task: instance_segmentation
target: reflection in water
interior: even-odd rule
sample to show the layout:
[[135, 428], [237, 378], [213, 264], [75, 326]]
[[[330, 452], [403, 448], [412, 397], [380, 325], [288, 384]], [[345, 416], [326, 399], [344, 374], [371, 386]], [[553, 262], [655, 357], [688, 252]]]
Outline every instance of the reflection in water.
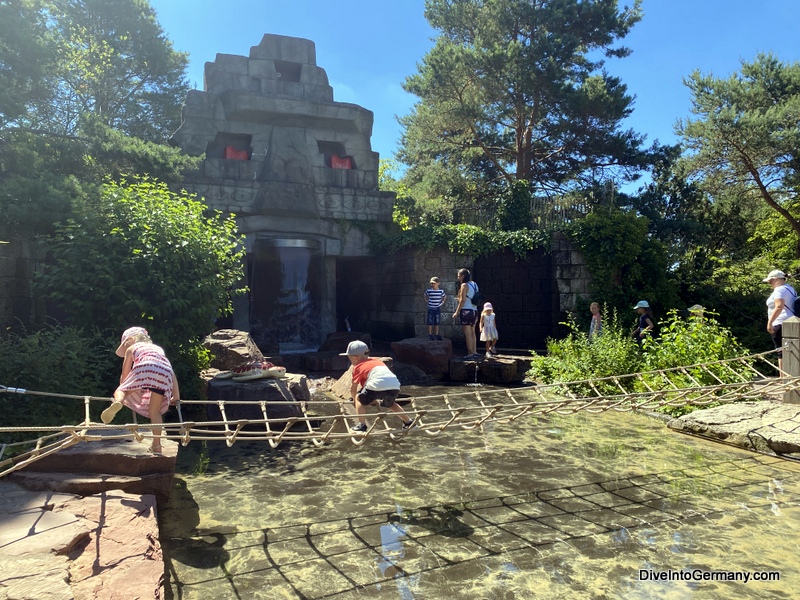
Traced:
[[[757, 455], [670, 432], [661, 423], [640, 415], [616, 413], [522, 420], [501, 427], [487, 422], [482, 431], [459, 431], [432, 437], [419, 432], [400, 441], [370, 440], [359, 449], [339, 442], [321, 450], [298, 444], [272, 450], [258, 443], [210, 446], [211, 463], [205, 476], [190, 475], [197, 450], [191, 445], [179, 455], [180, 484], [159, 517], [169, 570], [168, 597], [191, 599], [220, 598], [388, 598], [392, 599], [665, 598], [791, 597], [800, 571], [796, 560], [800, 527], [800, 468], [778, 458]], [[638, 580], [641, 569], [654, 571], [707, 570], [781, 571], [780, 582], [689, 582]], [[219, 566], [189, 558], [174, 549], [201, 540], [210, 546], [205, 551], [225, 551]], [[196, 508], [196, 519], [182, 519], [178, 513], [187, 506], [187, 493]]]

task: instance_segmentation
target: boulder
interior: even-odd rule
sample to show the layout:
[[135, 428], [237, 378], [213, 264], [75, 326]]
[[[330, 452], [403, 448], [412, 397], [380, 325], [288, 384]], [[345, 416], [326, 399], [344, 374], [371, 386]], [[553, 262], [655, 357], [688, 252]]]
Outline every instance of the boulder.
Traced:
[[449, 364], [449, 373], [451, 381], [459, 381], [489, 383], [508, 383], [518, 380], [518, 367], [517, 360], [513, 358], [493, 357], [487, 358], [483, 357], [476, 359], [453, 358]]
[[401, 385], [424, 385], [429, 383], [430, 378], [426, 373], [416, 366], [399, 362], [393, 365], [392, 370], [401, 382]]
[[346, 351], [348, 344], [352, 341], [359, 340], [363, 341], [372, 349], [371, 334], [360, 332], [334, 332], [329, 334], [319, 349], [321, 351], [331, 351], [337, 353], [341, 353]]
[[449, 362], [453, 355], [452, 344], [450, 339], [435, 341], [419, 338], [410, 338], [397, 342], [392, 342], [391, 347], [398, 361], [414, 365], [429, 374], [441, 375], [450, 372]]
[[223, 370], [229, 370], [249, 361], [264, 359], [263, 355], [248, 332], [232, 329], [221, 329], [207, 336], [203, 341], [204, 346], [208, 348], [212, 353], [211, 367]]
[[309, 371], [339, 371], [346, 370], [351, 365], [347, 356], [341, 356], [337, 351], [321, 351], [319, 352], [309, 353], [302, 356], [302, 367]]
[[311, 393], [307, 376], [302, 374], [291, 374], [287, 373], [283, 381], [287, 383], [291, 394], [296, 401], [306, 402], [311, 400]]
[[[304, 393], [310, 399], [306, 377], [301, 375], [279, 379], [258, 379], [246, 382], [236, 382], [229, 379], [213, 379], [208, 384], [208, 400], [245, 401], [275, 401], [288, 402], [290, 403], [267, 406], [267, 416], [271, 419], [280, 419], [303, 416], [299, 402], [292, 391], [293, 386], [299, 395]], [[232, 402], [225, 404], [225, 414], [228, 421], [245, 420], [263, 420], [264, 417], [259, 404], [237, 404]], [[208, 421], [222, 420], [219, 405], [209, 404], [207, 408]], [[263, 424], [254, 427], [264, 428]]]
[[514, 357], [517, 363], [517, 371], [516, 380], [521, 381], [527, 377], [527, 374], [530, 370], [534, 361], [534, 357], [529, 355], [529, 356], [518, 357]]
[[[352, 364], [347, 370], [333, 385], [330, 390], [331, 394], [343, 400], [350, 400], [350, 388], [352, 384], [352, 373], [353, 369]], [[391, 369], [393, 369], [394, 360], [390, 357], [373, 357], [382, 361]]]

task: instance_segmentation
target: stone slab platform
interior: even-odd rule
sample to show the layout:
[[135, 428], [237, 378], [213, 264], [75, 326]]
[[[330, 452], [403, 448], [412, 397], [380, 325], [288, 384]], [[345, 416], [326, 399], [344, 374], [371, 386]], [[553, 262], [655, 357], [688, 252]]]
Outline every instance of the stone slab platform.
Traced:
[[800, 456], [800, 406], [793, 404], [785, 404], [777, 401], [765, 400], [766, 401], [729, 404], [707, 409], [699, 410], [668, 421], [667, 425], [674, 430], [728, 443], [749, 450], [773, 454]]
[[[168, 498], [172, 483], [179, 444], [170, 440], [162, 439], [163, 454], [151, 454], [148, 449], [151, 441], [148, 437], [141, 441], [128, 438], [81, 442], [33, 462], [19, 471], [9, 474], [9, 479], [28, 489], [40, 491], [44, 490], [81, 495], [89, 495], [111, 490], [119, 490], [133, 494], [153, 494], [162, 502]], [[123, 430], [95, 430], [88, 433], [102, 435], [129, 434]]]
[[451, 381], [460, 381], [488, 383], [508, 383], [522, 381], [531, 365], [532, 358], [500, 354], [489, 356], [481, 354], [479, 358], [469, 359], [462, 357], [454, 357], [449, 360], [449, 377]]
[[104, 492], [96, 496], [80, 497], [68, 494], [28, 491], [9, 481], [0, 481], [0, 598], [51, 600], [121, 599], [126, 598], [159, 599], [164, 597], [163, 583], [164, 567], [157, 522], [155, 498], [151, 495], [140, 496], [114, 492]]

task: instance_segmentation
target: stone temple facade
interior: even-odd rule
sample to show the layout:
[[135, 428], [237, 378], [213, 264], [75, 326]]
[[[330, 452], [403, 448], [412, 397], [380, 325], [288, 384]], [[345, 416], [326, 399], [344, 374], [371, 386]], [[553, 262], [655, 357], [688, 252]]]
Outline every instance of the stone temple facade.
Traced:
[[204, 157], [199, 172], [189, 174], [184, 187], [202, 197], [211, 208], [236, 215], [239, 229], [246, 237], [249, 298], [237, 305], [233, 326], [250, 331], [261, 346], [279, 344], [282, 351], [312, 346], [324, 339], [325, 333], [336, 330], [336, 275], [337, 258], [367, 256], [367, 236], [351, 221], [368, 221], [387, 228], [391, 223], [394, 194], [378, 191], [378, 154], [370, 149], [374, 113], [354, 104], [336, 102], [325, 71], [316, 64], [315, 44], [308, 40], [268, 34], [244, 56], [218, 54], [214, 62], [205, 63], [204, 91], [190, 91], [183, 109], [183, 123], [170, 141], [191, 155]]

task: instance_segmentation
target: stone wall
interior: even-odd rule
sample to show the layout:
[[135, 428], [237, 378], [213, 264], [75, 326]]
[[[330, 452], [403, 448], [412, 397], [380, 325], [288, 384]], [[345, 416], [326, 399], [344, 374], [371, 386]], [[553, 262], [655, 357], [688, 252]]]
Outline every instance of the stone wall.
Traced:
[[456, 273], [460, 267], [471, 268], [473, 262], [469, 258], [440, 249], [429, 252], [420, 252], [405, 250], [390, 256], [369, 257], [357, 259], [339, 259], [337, 267], [337, 312], [339, 316], [338, 325], [340, 329], [344, 327], [343, 321], [347, 316], [353, 330], [369, 332], [374, 339], [387, 342], [427, 334], [426, 317], [426, 302], [423, 296], [431, 277], [439, 276], [448, 299], [442, 311], [442, 324], [439, 331], [443, 337], [462, 338], [460, 326], [454, 326], [451, 317], [454, 306], [453, 300], [456, 289]]
[[553, 255], [538, 250], [519, 260], [512, 252], [508, 251], [481, 258], [475, 261], [474, 277], [487, 301], [491, 302], [497, 315], [496, 320], [499, 336], [498, 347], [544, 349], [546, 338], [555, 335], [561, 316], [561, 308], [559, 302], [558, 284], [554, 278]]
[[588, 299], [590, 291], [591, 276], [585, 261], [578, 251], [565, 236], [559, 234], [554, 237], [552, 244], [552, 254], [553, 274], [558, 287], [559, 303], [558, 301], [559, 310], [563, 313], [568, 313], [576, 311], [578, 299]]
[[448, 297], [442, 312], [441, 336], [453, 339], [457, 345], [463, 343], [463, 334], [460, 325], [453, 325], [458, 268], [469, 268], [485, 297], [495, 305], [501, 347], [544, 350], [546, 338], [560, 336], [559, 322], [563, 321], [567, 313], [575, 310], [579, 298], [587, 299], [589, 287], [589, 275], [583, 259], [565, 237], [554, 238], [552, 252], [538, 250], [519, 260], [510, 252], [503, 252], [473, 260], [466, 256], [453, 254], [445, 249], [426, 251], [404, 250], [396, 255], [337, 260], [337, 329], [345, 329], [344, 318], [348, 317], [352, 330], [370, 333], [375, 340], [387, 342], [427, 335], [425, 290], [431, 277], [438, 276]]

